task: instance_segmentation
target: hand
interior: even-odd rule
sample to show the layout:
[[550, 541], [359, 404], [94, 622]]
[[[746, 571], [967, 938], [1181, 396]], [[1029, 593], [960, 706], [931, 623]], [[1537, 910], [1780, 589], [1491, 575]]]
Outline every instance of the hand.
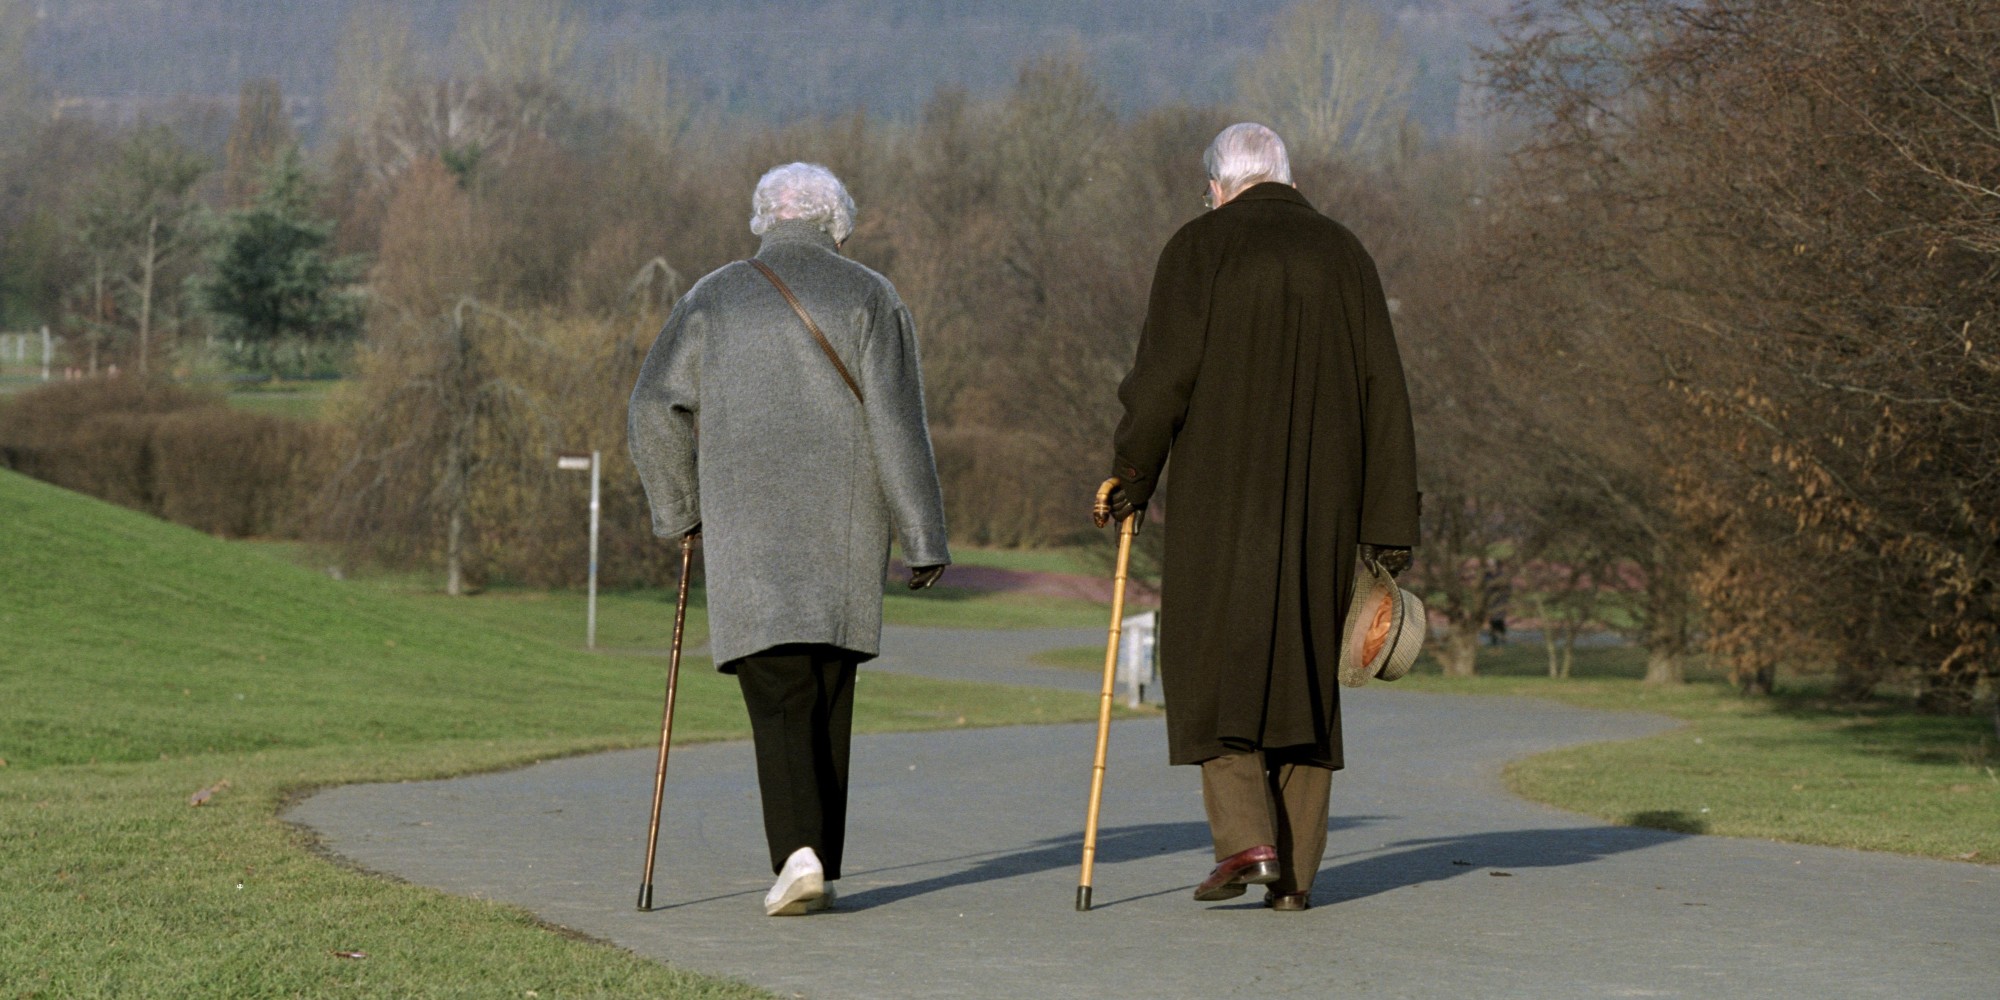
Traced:
[[1359, 554], [1362, 560], [1378, 563], [1393, 578], [1410, 567], [1413, 557], [1412, 549], [1408, 547], [1378, 546], [1362, 542], [1359, 547]]
[[683, 538], [689, 540], [697, 539], [701, 536], [702, 528], [701, 523], [697, 522], [698, 523], [684, 533]]
[[[1143, 512], [1134, 505], [1124, 490], [1120, 479], [1113, 477], [1104, 481], [1099, 488], [1093, 511], [1093, 522], [1101, 529], [1116, 520], [1121, 522], [1129, 518], [1143, 517]], [[1135, 533], [1140, 524], [1135, 521]]]
[[942, 577], [947, 565], [932, 565], [934, 566], [912, 567], [908, 587], [912, 590], [923, 590], [931, 587]]

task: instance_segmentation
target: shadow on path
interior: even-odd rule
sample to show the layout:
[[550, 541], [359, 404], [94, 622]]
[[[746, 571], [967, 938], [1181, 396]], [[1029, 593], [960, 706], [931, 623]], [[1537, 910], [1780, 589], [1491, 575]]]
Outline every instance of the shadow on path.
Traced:
[[[1316, 895], [1327, 901], [1357, 899], [1404, 887], [1451, 878], [1484, 869], [1492, 871], [1577, 865], [1686, 838], [1673, 832], [1628, 827], [1585, 827], [1503, 831], [1465, 836], [1402, 841], [1385, 845], [1383, 854], [1321, 868]], [[873, 888], [840, 897], [842, 910], [864, 910], [947, 889], [1081, 865], [1082, 831], [1071, 834], [1043, 840], [1024, 850], [936, 859], [849, 873], [873, 876], [902, 869], [970, 861], [965, 869], [896, 885]], [[1206, 822], [1179, 822], [1134, 825], [1102, 829], [1098, 841], [1097, 863], [1109, 865], [1171, 853], [1208, 850], [1212, 844]], [[1395, 818], [1376, 816], [1343, 816], [1330, 819], [1329, 831], [1335, 833]], [[1198, 880], [1207, 870], [1199, 864], [1188, 872]], [[1099, 904], [1100, 909], [1129, 900], [1115, 899]], [[1130, 899], [1149, 898], [1154, 892]]]
[[1452, 837], [1407, 840], [1385, 845], [1382, 854], [1323, 867], [1315, 883], [1315, 899], [1326, 902], [1360, 899], [1401, 888], [1439, 881], [1485, 870], [1494, 875], [1517, 869], [1560, 867], [1594, 862], [1615, 855], [1687, 839], [1686, 835], [1662, 830], [1616, 826], [1601, 826], [1500, 831]]

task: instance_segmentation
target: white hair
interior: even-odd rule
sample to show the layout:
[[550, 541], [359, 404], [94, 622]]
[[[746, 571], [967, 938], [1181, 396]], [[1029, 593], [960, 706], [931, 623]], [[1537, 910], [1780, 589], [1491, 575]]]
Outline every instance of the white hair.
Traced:
[[1225, 195], [1232, 196], [1254, 184], [1264, 182], [1293, 183], [1287, 151], [1282, 140], [1274, 131], [1260, 124], [1246, 122], [1229, 126], [1218, 134], [1205, 152], [1204, 161], [1208, 177], [1217, 182]]
[[749, 223], [752, 233], [761, 236], [776, 222], [799, 219], [816, 224], [837, 242], [844, 242], [852, 232], [856, 210], [855, 203], [839, 179], [823, 165], [795, 161], [772, 169], [760, 178], [753, 195], [753, 215]]

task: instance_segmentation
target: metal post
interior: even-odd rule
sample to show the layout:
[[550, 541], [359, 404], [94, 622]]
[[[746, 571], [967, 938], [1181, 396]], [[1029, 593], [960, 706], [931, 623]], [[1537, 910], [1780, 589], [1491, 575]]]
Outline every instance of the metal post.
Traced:
[[53, 354], [53, 344], [49, 329], [45, 324], [40, 330], [42, 342], [42, 381], [47, 382], [51, 380], [51, 370]]
[[601, 456], [599, 451], [593, 450], [590, 459], [591, 487], [589, 508], [590, 524], [588, 595], [587, 608], [587, 647], [595, 649], [597, 588], [599, 553], [600, 488], [601, 476]]

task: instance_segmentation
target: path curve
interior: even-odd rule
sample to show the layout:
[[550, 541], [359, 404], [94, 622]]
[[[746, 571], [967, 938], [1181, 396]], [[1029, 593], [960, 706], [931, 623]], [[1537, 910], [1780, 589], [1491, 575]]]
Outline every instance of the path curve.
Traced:
[[[1164, 724], [1153, 718], [1114, 726], [1092, 913], [1072, 910], [1094, 726], [1080, 725], [869, 736], [855, 740], [847, 872], [836, 911], [799, 919], [765, 919], [758, 904], [769, 880], [748, 744], [730, 742], [675, 749], [652, 913], [634, 910], [653, 771], [652, 751], [607, 753], [449, 781], [349, 786], [316, 794], [287, 813], [356, 865], [451, 892], [520, 905], [546, 920], [678, 965], [812, 998], [1166, 998], [1222, 996], [1452, 998], [1488, 997], [1993, 998], [2000, 978], [2000, 871], [1979, 866], [1613, 826], [1513, 798], [1498, 780], [1504, 761], [1564, 745], [1653, 734], [1674, 725], [1660, 716], [1588, 711], [1533, 700], [1424, 695], [1374, 687], [1347, 694], [1348, 770], [1335, 777], [1334, 820], [1311, 912], [1281, 915], [1250, 903], [1196, 904], [1188, 895], [1211, 862], [1195, 770], [1165, 765]], [[1088, 673], [1027, 666], [1023, 649], [1079, 644], [1075, 635], [888, 629], [880, 668], [1091, 688]]]

